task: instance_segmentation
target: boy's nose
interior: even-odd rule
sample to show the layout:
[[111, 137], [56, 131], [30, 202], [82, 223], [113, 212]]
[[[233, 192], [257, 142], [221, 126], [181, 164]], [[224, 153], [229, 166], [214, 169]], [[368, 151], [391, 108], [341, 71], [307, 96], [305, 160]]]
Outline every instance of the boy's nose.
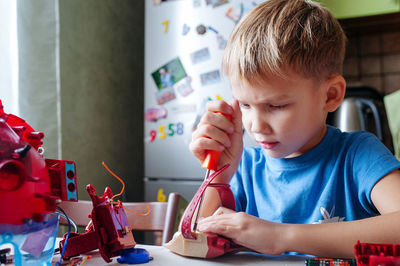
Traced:
[[265, 118], [257, 116], [252, 121], [251, 128], [252, 132], [257, 133], [268, 134], [272, 132], [272, 129], [270, 125], [266, 120]]

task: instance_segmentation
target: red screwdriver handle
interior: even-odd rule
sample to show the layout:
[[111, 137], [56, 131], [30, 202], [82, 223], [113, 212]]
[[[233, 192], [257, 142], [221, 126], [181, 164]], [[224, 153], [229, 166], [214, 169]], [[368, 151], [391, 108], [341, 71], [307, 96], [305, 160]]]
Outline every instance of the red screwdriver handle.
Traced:
[[[217, 167], [220, 156], [222, 152], [221, 151], [209, 150], [208, 150], [201, 166], [203, 168], [204, 168], [215, 171], [219, 170], [217, 168]], [[223, 113], [221, 112], [217, 112], [215, 113], [221, 114], [227, 118], [231, 121], [232, 121], [232, 115]]]

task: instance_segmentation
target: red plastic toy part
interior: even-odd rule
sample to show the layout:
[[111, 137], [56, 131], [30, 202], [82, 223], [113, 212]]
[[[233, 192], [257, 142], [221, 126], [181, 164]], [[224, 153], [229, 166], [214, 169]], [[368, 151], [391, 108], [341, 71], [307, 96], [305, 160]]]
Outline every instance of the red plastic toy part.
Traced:
[[[234, 198], [232, 192], [229, 187], [229, 184], [223, 184], [217, 183], [211, 184], [211, 181], [215, 178], [226, 169], [230, 166], [226, 165], [219, 170], [211, 175], [205, 180], [196, 193], [189, 205], [182, 221], [181, 228], [182, 236], [187, 239], [196, 239], [196, 234], [191, 231], [191, 222], [193, 218], [195, 211], [198, 206], [204, 192], [207, 187], [214, 187], [219, 194], [221, 202], [223, 206], [230, 209], [235, 210], [235, 203]], [[216, 234], [207, 234], [207, 239], [208, 251], [205, 258], [212, 258], [220, 256], [224, 254], [246, 250], [243, 246], [240, 246], [236, 244], [229, 239], [223, 237]]]
[[379, 244], [361, 243], [358, 241], [354, 248], [355, 248], [355, 255], [358, 266], [368, 266], [389, 265], [400, 265], [400, 245], [392, 244]]
[[[113, 193], [109, 187], [106, 188], [103, 196], [101, 197], [95, 195], [95, 188], [89, 184], [86, 188], [91, 198], [93, 206], [92, 213], [88, 216], [92, 219], [92, 223], [87, 230], [83, 234], [79, 233], [70, 233], [65, 250], [63, 259], [66, 259], [83, 254], [92, 250], [99, 249], [100, 254], [106, 262], [112, 262], [111, 258], [117, 256], [121, 255], [122, 251], [128, 249], [132, 248], [136, 245], [127, 217], [123, 208], [122, 202], [119, 201], [116, 203], [112, 201]], [[60, 250], [64, 250], [63, 249], [67, 234], [65, 234], [62, 241], [60, 241]]]
[[[62, 178], [66, 179], [65, 173], [49, 174], [48, 165], [42, 155], [38, 150], [41, 146], [44, 135], [42, 132], [36, 132], [22, 119], [14, 115], [4, 113], [2, 102], [0, 100], [0, 203], [0, 224], [7, 224], [18, 225], [23, 224], [32, 219], [37, 222], [41, 222], [47, 214], [55, 211], [57, 202], [61, 199], [66, 200], [74, 200], [73, 198], [64, 197], [62, 190], [67, 191], [67, 185], [62, 183]], [[67, 161], [55, 160], [48, 160], [59, 165], [66, 165]], [[75, 162], [69, 162], [70, 166], [74, 169], [74, 184], [76, 188]], [[56, 192], [55, 186], [60, 183]], [[77, 199], [77, 194], [75, 189], [75, 200]]]

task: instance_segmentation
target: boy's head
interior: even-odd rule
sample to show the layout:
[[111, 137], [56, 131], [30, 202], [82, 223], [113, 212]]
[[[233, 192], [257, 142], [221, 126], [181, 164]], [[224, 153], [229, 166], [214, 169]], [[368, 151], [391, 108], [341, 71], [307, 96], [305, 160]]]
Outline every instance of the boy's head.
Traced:
[[328, 113], [334, 111], [340, 104], [344, 96], [345, 88], [345, 81], [341, 75], [341, 71], [345, 50], [345, 36], [338, 22], [326, 9], [315, 3], [304, 0], [269, 0], [258, 6], [240, 21], [231, 36], [225, 51], [222, 68], [231, 80], [233, 97], [239, 102], [242, 115], [242, 121], [246, 130], [270, 156], [280, 158], [295, 157], [305, 153], [317, 145], [325, 135], [326, 129], [326, 117]]
[[260, 81], [272, 75], [285, 76], [285, 72], [289, 69], [304, 77], [322, 81], [336, 74], [341, 74], [344, 55], [346, 38], [340, 25], [328, 10], [317, 3], [305, 0], [269, 0], [257, 6], [242, 19], [233, 31], [225, 51], [222, 67], [225, 73], [230, 77], [236, 77], [251, 83], [255, 81]]

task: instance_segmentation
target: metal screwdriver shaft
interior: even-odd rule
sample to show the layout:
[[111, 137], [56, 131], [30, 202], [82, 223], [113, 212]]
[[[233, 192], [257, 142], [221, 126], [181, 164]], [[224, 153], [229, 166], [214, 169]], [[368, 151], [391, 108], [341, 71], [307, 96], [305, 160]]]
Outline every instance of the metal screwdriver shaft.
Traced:
[[[222, 152], [213, 150], [208, 150], [206, 154], [206, 156], [202, 164], [202, 168], [206, 168], [207, 170], [204, 180], [206, 180], [210, 175], [211, 170], [216, 171], [217, 171], [217, 167], [219, 158]], [[199, 202], [199, 204], [196, 216], [194, 222], [193, 227], [193, 231], [195, 232], [197, 228], [197, 224], [203, 200], [204, 194], [203, 194]], [[219, 112], [215, 112], [224, 116], [230, 120], [231, 122], [232, 120], [232, 116], [228, 114], [226, 114]]]
[[[193, 227], [193, 231], [195, 232], [197, 228], [197, 223], [201, 209], [201, 207], [204, 195], [202, 195], [200, 199], [199, 204], [198, 210], [196, 215]], [[207, 169], [206, 174], [204, 180], [205, 180], [209, 177], [210, 173], [210, 169]]]

